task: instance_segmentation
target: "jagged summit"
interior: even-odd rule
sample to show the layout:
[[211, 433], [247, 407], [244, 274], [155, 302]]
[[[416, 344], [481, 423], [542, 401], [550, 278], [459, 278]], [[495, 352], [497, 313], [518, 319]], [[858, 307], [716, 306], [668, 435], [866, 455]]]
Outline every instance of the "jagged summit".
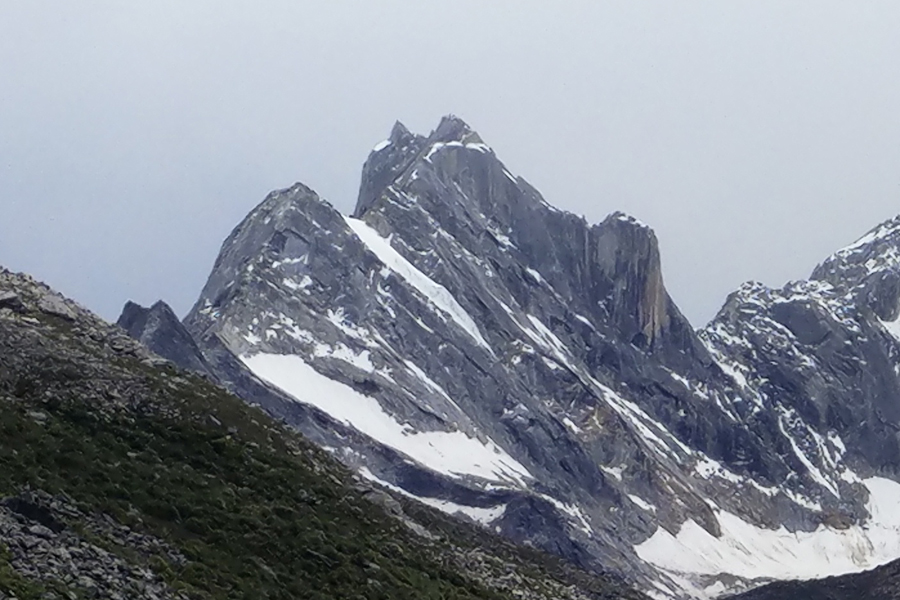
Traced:
[[[900, 214], [876, 226], [851, 244], [839, 250], [817, 266], [811, 278], [827, 280], [842, 276], [846, 277], [853, 268], [862, 265], [869, 274], [876, 270], [897, 269], [900, 264]], [[840, 280], [830, 282], [836, 284], [845, 283]]]
[[455, 148], [474, 149], [483, 152], [491, 150], [482, 143], [481, 137], [462, 120], [452, 115], [444, 116], [435, 129], [428, 137], [412, 134], [400, 121], [396, 122], [389, 137], [375, 146], [364, 164], [356, 207], [353, 212], [354, 217], [361, 217], [376, 199], [394, 182], [404, 174], [418, 173], [416, 166], [423, 162], [430, 163], [434, 154], [442, 150]]
[[443, 117], [437, 127], [429, 137], [429, 141], [433, 143], [442, 143], [459, 142], [464, 144], [475, 143], [483, 143], [481, 137], [464, 121], [460, 118], [451, 114]]
[[388, 139], [392, 143], [401, 143], [403, 140], [414, 136], [406, 126], [398, 119], [392, 127], [390, 135]]
[[[490, 201], [496, 192], [505, 186], [515, 186], [520, 192], [514, 200], [525, 204], [528, 211], [543, 218], [545, 213], [552, 212], [567, 220], [584, 222], [584, 219], [553, 206], [542, 198], [539, 192], [522, 179], [510, 172], [478, 134], [462, 119], [452, 114], [443, 117], [437, 127], [427, 136], [413, 134], [400, 121], [396, 122], [389, 137], [375, 146], [363, 168], [359, 196], [353, 216], [359, 219], [389, 186], [406, 185], [417, 179], [427, 179], [427, 172], [434, 171], [441, 184], [448, 186], [464, 184], [458, 177], [461, 171], [468, 170], [473, 173], [468, 177], [482, 177], [502, 174], [507, 181], [495, 181], [481, 184], [483, 189], [476, 190], [479, 210], [502, 220], [506, 214], [494, 214], [493, 210], [505, 208]], [[646, 229], [652, 236], [652, 228], [632, 216], [620, 211], [614, 211], [604, 221], [615, 219]]]

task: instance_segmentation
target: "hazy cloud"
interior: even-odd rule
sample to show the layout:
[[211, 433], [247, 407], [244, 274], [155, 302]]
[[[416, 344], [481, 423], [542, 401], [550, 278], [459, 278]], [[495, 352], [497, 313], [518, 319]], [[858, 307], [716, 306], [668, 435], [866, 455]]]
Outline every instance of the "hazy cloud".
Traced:
[[554, 204], [596, 220], [619, 208], [653, 225], [661, 241], [665, 276], [672, 295], [696, 325], [712, 316], [728, 292], [748, 278], [774, 285], [807, 275], [818, 261], [880, 221], [900, 213], [900, 5], [895, 2], [539, 2], [535, 1], [335, 2], [7, 2], [0, 5], [0, 264], [33, 273], [111, 319], [128, 297], [147, 304], [162, 296], [183, 313], [196, 298], [225, 235], [269, 190], [302, 180], [345, 211], [353, 206], [362, 161], [397, 119], [425, 134], [449, 111], [468, 120], [515, 173], [525, 176]]

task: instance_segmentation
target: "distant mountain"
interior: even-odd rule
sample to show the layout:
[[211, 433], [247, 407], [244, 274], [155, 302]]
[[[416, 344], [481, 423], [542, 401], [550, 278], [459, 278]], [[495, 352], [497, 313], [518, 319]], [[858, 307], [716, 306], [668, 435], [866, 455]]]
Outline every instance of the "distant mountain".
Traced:
[[656, 237], [647, 225], [616, 211], [597, 225], [551, 207], [527, 181], [511, 172], [477, 133], [457, 117], [446, 117], [428, 137], [412, 134], [400, 123], [370, 154], [363, 168], [359, 199], [353, 215], [343, 215], [302, 183], [271, 193], [227, 237], [199, 299], [183, 322], [217, 381], [301, 431], [370, 481], [595, 571], [611, 570], [659, 597], [709, 597], [778, 579], [818, 577], [867, 569], [900, 556], [900, 519], [893, 514], [900, 495], [900, 376], [898, 254], [900, 238], [893, 220], [822, 263], [810, 278], [775, 290], [750, 282], [730, 296], [713, 322], [695, 332], [665, 289]]

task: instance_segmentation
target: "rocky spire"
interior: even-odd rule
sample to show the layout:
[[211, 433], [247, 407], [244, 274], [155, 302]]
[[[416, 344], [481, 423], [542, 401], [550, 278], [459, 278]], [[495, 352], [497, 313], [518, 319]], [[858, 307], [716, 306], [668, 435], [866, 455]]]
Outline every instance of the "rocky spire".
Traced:
[[669, 300], [663, 281], [657, 238], [651, 229], [621, 212], [615, 212], [594, 228], [595, 238], [593, 261], [599, 277], [610, 289], [604, 290], [610, 315], [618, 324], [628, 340], [637, 346], [647, 348], [652, 347], [670, 323]]
[[154, 352], [174, 362], [181, 367], [204, 375], [211, 376], [210, 368], [197, 345], [168, 304], [160, 300], [153, 304], [149, 309], [130, 301], [126, 303], [117, 322], [131, 337], [138, 340]]
[[438, 126], [429, 137], [429, 142], [434, 143], [439, 142], [446, 143], [450, 142], [473, 143], [483, 143], [481, 137], [464, 121], [460, 118], [451, 114], [443, 117]]
[[373, 148], [363, 167], [357, 203], [353, 213], [354, 217], [360, 217], [383, 192], [388, 185], [407, 169], [426, 145], [426, 138], [411, 133], [401, 122], [397, 121], [392, 128], [389, 138], [380, 143]]

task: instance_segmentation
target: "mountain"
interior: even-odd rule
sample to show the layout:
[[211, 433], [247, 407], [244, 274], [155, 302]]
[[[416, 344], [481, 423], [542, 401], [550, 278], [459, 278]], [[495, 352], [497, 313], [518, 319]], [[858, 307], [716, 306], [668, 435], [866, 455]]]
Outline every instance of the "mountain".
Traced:
[[427, 136], [412, 134], [400, 123], [369, 153], [354, 213], [344, 216], [302, 183], [272, 193], [229, 234], [196, 304], [183, 321], [216, 381], [300, 431], [371, 482], [597, 572], [612, 571], [659, 597], [708, 597], [753, 587], [775, 579], [818, 577], [868, 569], [900, 556], [900, 521], [897, 517], [900, 403], [897, 253], [900, 225], [891, 221], [822, 263], [809, 279], [773, 289], [751, 282], [731, 295], [718, 315], [703, 329], [693, 330], [665, 288], [657, 239], [650, 227], [618, 211], [596, 224], [553, 207], [524, 179], [513, 174], [467, 123], [451, 115]]
[[[23, 600], [85, 598], [168, 600], [339, 598], [401, 599], [643, 599], [614, 578], [584, 573], [537, 551], [516, 547], [495, 535], [404, 498], [397, 500], [349, 471], [321, 449], [208, 380], [174, 367], [123, 332], [29, 277], [0, 269], [0, 598]], [[148, 314], [130, 308], [134, 321], [161, 333], [168, 327], [178, 328], [160, 305]]]

